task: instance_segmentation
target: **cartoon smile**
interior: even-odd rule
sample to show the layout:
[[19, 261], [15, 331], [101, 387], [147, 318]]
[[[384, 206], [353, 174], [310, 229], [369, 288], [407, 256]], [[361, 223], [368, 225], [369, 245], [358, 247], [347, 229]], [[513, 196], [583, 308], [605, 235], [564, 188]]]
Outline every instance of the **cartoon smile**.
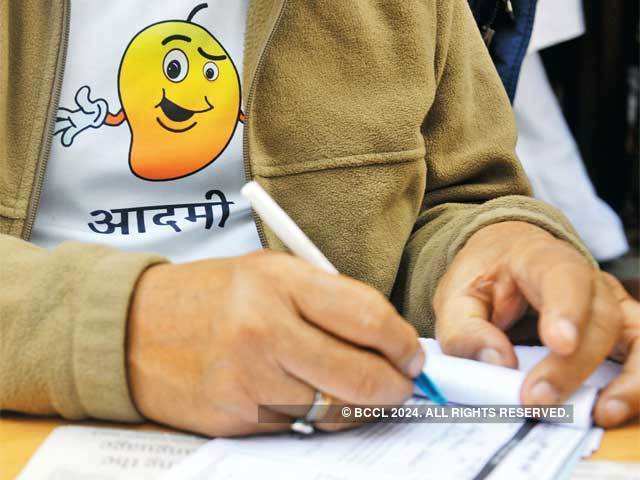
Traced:
[[[163, 88], [163, 93], [162, 100], [154, 108], [160, 108], [166, 117], [170, 120], [178, 123], [185, 122], [191, 119], [195, 114], [208, 112], [214, 108], [205, 95], [204, 99], [207, 105], [207, 108], [200, 110], [191, 110], [183, 107], [173, 102], [167, 98], [165, 89]], [[164, 124], [160, 118], [156, 116], [156, 119], [159, 125], [166, 130], [175, 133], [182, 133], [191, 129], [197, 125], [196, 121], [183, 128], [172, 128]]]

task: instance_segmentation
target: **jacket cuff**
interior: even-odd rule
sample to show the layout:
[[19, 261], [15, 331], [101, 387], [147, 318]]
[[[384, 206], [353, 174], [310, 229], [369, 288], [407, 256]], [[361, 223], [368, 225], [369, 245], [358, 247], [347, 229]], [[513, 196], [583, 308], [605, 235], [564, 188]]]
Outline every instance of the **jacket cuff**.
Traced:
[[540, 201], [525, 196], [506, 196], [484, 203], [473, 217], [459, 232], [453, 239], [447, 251], [447, 267], [470, 237], [479, 230], [492, 224], [510, 221], [517, 221], [529, 223], [545, 230], [559, 239], [569, 243], [584, 256], [586, 260], [596, 267], [597, 263], [564, 215], [557, 209]]
[[432, 306], [432, 301], [439, 282], [456, 255], [464, 246], [470, 237], [479, 230], [492, 224], [509, 221], [518, 221], [530, 223], [547, 231], [556, 237], [569, 243], [575, 248], [593, 265], [597, 264], [577, 235], [566, 218], [554, 208], [541, 202], [525, 196], [504, 196], [479, 205], [457, 204], [449, 204], [444, 212], [439, 212], [438, 217], [429, 221], [414, 234], [406, 249], [401, 273], [394, 300], [402, 313], [417, 329], [421, 336], [434, 337], [435, 329], [435, 316]]
[[72, 310], [75, 316], [73, 338], [72, 368], [77, 397], [86, 415], [96, 418], [127, 422], [141, 421], [142, 417], [137, 411], [130, 396], [126, 366], [126, 340], [127, 322], [130, 300], [138, 278], [148, 267], [166, 261], [161, 257], [146, 254], [128, 253], [112, 250], [108, 250], [105, 254], [93, 257], [95, 262], [92, 268], [85, 270], [84, 278], [78, 284], [74, 296], [74, 304]]

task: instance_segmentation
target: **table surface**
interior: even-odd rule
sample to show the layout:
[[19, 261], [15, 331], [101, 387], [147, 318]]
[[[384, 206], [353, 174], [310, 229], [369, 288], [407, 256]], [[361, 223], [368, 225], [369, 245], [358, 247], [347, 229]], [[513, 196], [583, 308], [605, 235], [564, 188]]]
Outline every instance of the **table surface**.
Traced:
[[[66, 425], [76, 425], [127, 428], [133, 430], [142, 430], [169, 431], [168, 429], [152, 424], [132, 425], [92, 422], [67, 422], [61, 419], [25, 417], [17, 415], [13, 416], [0, 417], [0, 480], [7, 480], [15, 478], [48, 435], [56, 427]], [[588, 460], [602, 460], [626, 462], [640, 462], [640, 422], [617, 429], [606, 431], [600, 449]]]

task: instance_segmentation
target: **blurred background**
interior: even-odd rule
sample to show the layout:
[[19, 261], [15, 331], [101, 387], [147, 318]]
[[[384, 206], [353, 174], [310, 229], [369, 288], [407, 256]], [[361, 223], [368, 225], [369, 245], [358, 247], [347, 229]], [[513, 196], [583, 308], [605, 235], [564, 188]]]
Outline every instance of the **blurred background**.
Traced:
[[615, 274], [636, 298], [640, 298], [639, 151], [639, 108], [640, 72], [638, 63], [640, 39], [638, 0], [539, 0], [531, 43], [523, 64], [514, 106], [519, 131], [518, 154], [530, 178], [536, 196], [560, 208], [569, 218], [603, 268]]

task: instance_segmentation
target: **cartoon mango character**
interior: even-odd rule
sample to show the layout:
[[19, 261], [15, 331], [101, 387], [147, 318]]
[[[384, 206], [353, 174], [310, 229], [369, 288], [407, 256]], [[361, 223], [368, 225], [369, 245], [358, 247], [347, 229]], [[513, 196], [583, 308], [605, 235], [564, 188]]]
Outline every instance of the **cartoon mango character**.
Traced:
[[89, 128], [99, 128], [103, 125], [118, 126], [126, 121], [130, 130], [129, 166], [133, 174], [145, 180], [158, 181], [175, 180], [192, 174], [208, 166], [224, 151], [232, 138], [239, 121], [244, 123], [244, 116], [241, 110], [241, 89], [239, 75], [232, 60], [224, 48], [212, 34], [192, 21], [195, 14], [208, 6], [201, 3], [193, 9], [186, 21], [175, 20], [156, 23], [139, 32], [130, 42], [123, 55], [119, 69], [118, 90], [122, 109], [116, 114], [109, 113], [107, 103], [104, 99], [91, 100], [89, 86], [82, 86], [75, 95], [77, 110], [59, 109], [54, 134], [61, 134], [61, 144], [66, 147], [72, 146], [75, 136]]

